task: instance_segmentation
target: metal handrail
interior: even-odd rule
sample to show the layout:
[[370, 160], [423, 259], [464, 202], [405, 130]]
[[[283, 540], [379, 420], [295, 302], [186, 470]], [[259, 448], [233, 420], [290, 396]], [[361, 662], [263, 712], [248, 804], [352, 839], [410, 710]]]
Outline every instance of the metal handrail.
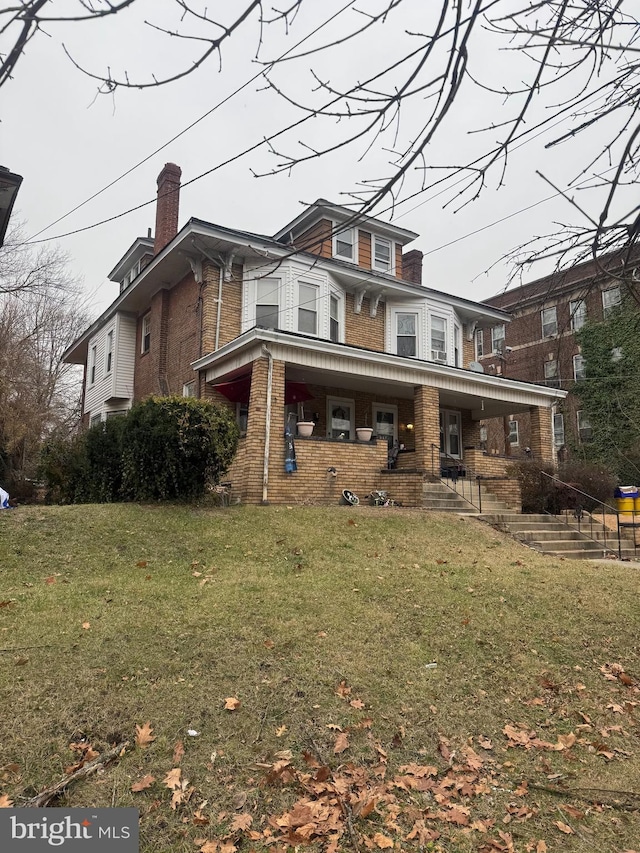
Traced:
[[[588, 501], [576, 499], [576, 506], [572, 509], [567, 508], [563, 509], [564, 517], [564, 522], [568, 527], [572, 527], [605, 550], [613, 553], [617, 552], [618, 558], [622, 559], [621, 524], [619, 510], [606, 502], [602, 501], [546, 472], [540, 471], [546, 478]], [[602, 514], [602, 521], [595, 521], [596, 526], [602, 534], [602, 539], [596, 538], [594, 529], [594, 511], [584, 512], [583, 505], [586, 501], [599, 507]], [[614, 515], [616, 519], [616, 531], [613, 530], [605, 524], [605, 515]], [[616, 544], [612, 548], [607, 542], [607, 533]], [[636, 551], [636, 539], [635, 534], [633, 538], [634, 554]], [[568, 522], [569, 512], [572, 512], [573, 522]], [[586, 519], [588, 523], [588, 534], [584, 529]], [[545, 514], [553, 514], [549, 512]]]
[[[432, 475], [437, 477], [450, 489], [460, 495], [463, 499], [482, 512], [481, 476], [471, 469], [461, 460], [441, 451], [439, 446], [431, 443], [431, 465]], [[474, 488], [477, 484], [477, 503], [474, 499]], [[443, 458], [452, 464], [442, 465]], [[441, 476], [444, 468], [447, 472], [446, 476]], [[437, 474], [435, 461], [437, 457]]]

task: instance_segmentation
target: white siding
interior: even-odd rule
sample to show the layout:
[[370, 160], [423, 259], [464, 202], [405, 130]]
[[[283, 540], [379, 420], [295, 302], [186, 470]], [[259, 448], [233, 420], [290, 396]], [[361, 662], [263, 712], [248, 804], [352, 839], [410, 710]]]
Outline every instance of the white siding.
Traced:
[[131, 400], [133, 395], [136, 341], [136, 318], [128, 315], [118, 314], [116, 318], [115, 353], [114, 379], [113, 396]]
[[[84, 412], [90, 412], [92, 417], [114, 409], [123, 409], [121, 401], [117, 406], [106, 406], [107, 401], [117, 398], [127, 401], [126, 408], [130, 406], [133, 395], [133, 384], [135, 357], [136, 319], [128, 315], [116, 314], [90, 340], [88, 346], [89, 359], [93, 348], [96, 347], [96, 358], [95, 381], [90, 383], [90, 370], [87, 371], [87, 381], [85, 393]], [[106, 374], [106, 349], [107, 337], [110, 332], [114, 333], [112, 368], [110, 373]]]

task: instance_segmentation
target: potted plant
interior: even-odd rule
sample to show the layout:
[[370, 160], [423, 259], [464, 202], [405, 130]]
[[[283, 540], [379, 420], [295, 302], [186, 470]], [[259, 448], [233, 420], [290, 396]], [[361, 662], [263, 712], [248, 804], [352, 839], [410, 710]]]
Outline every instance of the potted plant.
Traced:
[[356, 437], [358, 441], [364, 442], [368, 442], [371, 440], [373, 432], [373, 428], [368, 426], [368, 415], [365, 418], [365, 427], [356, 428]]
[[304, 409], [301, 403], [300, 410], [300, 420], [296, 423], [298, 435], [301, 437], [309, 437], [312, 435], [315, 424], [313, 420], [305, 421], [304, 416]]

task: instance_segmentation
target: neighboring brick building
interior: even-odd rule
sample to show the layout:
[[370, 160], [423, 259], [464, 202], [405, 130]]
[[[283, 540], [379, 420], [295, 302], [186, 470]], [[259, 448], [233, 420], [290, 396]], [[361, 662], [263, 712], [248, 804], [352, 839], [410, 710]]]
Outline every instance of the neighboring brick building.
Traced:
[[[529, 443], [539, 456], [551, 459], [550, 412], [558, 393], [549, 387], [479, 373], [474, 362], [475, 333], [509, 321], [504, 310], [432, 290], [422, 282], [422, 252], [404, 250], [417, 234], [375, 218], [354, 219], [351, 211], [321, 198], [273, 236], [254, 234], [192, 218], [178, 231], [180, 168], [168, 163], [158, 178], [156, 235], [137, 239], [109, 276], [120, 284], [119, 297], [67, 351], [66, 361], [85, 365], [83, 418], [89, 424], [126, 411], [133, 402], [151, 394], [197, 395], [227, 405], [235, 412], [243, 434], [237, 456], [228, 474], [234, 495], [248, 502], [336, 501], [344, 487], [362, 491], [385, 487], [406, 504], [418, 503], [423, 477], [440, 475], [441, 467], [453, 461], [491, 477], [504, 476], [504, 467], [480, 448], [480, 418], [527, 414], [531, 424]], [[313, 437], [297, 439], [297, 472], [285, 473], [284, 429], [302, 419], [313, 422]], [[401, 447], [392, 479], [385, 468], [389, 444]], [[356, 429], [368, 426], [374, 431], [372, 441], [356, 441]]]
[[[580, 407], [579, 382], [586, 380], [587, 370], [575, 334], [587, 320], [598, 322], [604, 319], [611, 310], [620, 304], [625, 281], [632, 277], [634, 265], [640, 260], [640, 252], [625, 249], [602, 256], [599, 260], [580, 263], [568, 269], [511, 289], [487, 299], [486, 303], [511, 313], [511, 322], [507, 325], [499, 324], [491, 329], [478, 330], [475, 337], [476, 357], [487, 373], [538, 383], [569, 392], [568, 396], [554, 404], [552, 415], [554, 458], [562, 457], [568, 448], [590, 439], [590, 426]], [[502, 455], [506, 452], [512, 456], [522, 456], [531, 445], [531, 430], [528, 414], [515, 414], [504, 420], [491, 420], [483, 424], [483, 442], [490, 453]]]

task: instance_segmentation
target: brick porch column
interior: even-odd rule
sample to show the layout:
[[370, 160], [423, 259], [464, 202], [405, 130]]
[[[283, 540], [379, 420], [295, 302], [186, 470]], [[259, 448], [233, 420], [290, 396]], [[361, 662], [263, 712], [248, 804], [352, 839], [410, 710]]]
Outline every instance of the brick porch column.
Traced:
[[[258, 504], [262, 502], [263, 490], [264, 458], [267, 403], [268, 357], [262, 357], [253, 362], [246, 437], [244, 445], [243, 458], [236, 461], [244, 468], [246, 489], [245, 499], [248, 504]], [[284, 428], [283, 419], [285, 392], [285, 363], [274, 359], [271, 395], [271, 430], [269, 448], [269, 478], [271, 482], [278, 471], [283, 471], [284, 461]]]
[[480, 421], [473, 420], [469, 410], [463, 410], [461, 424], [462, 437], [463, 457], [464, 459], [464, 448], [469, 447], [478, 448], [480, 444]]
[[[431, 472], [432, 466], [432, 445], [439, 447], [440, 436], [439, 429], [439, 390], [429, 386], [416, 386], [414, 393], [414, 428], [416, 468]], [[436, 462], [439, 471], [439, 455]]]
[[530, 411], [531, 427], [531, 432], [530, 445], [533, 457], [546, 462], [553, 462], [552, 424], [551, 421], [551, 409], [540, 407], [531, 407]]

